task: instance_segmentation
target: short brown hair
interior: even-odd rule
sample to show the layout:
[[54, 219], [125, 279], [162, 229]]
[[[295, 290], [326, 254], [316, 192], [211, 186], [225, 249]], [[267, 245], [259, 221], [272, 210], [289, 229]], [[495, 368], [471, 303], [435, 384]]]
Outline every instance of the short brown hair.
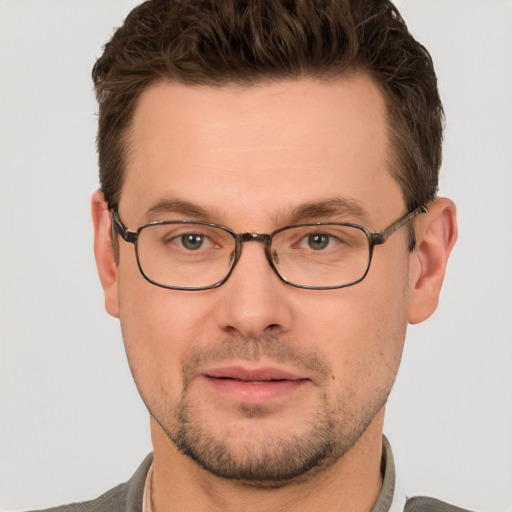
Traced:
[[99, 126], [97, 139], [101, 187], [110, 209], [117, 208], [123, 180], [123, 170], [127, 152], [126, 143], [138, 98], [148, 86], [162, 80], [173, 80], [184, 84], [220, 86], [228, 84], [249, 85], [264, 81], [310, 77], [324, 80], [338, 77], [351, 70], [363, 69], [379, 84], [387, 103], [391, 172], [400, 185], [408, 208], [430, 203], [436, 196], [441, 157], [443, 111], [432, 61], [427, 50], [412, 37], [395, 6], [388, 0], [149, 0], [132, 10], [121, 27], [117, 30], [93, 68], [93, 78], [99, 103]]

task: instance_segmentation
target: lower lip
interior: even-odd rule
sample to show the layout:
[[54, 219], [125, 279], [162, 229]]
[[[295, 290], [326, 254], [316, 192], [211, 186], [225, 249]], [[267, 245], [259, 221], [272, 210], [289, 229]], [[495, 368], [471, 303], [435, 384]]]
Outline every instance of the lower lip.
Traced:
[[289, 394], [304, 386], [309, 381], [306, 379], [265, 381], [245, 381], [233, 379], [221, 378], [206, 376], [210, 384], [218, 391], [238, 401], [245, 403], [263, 403]]

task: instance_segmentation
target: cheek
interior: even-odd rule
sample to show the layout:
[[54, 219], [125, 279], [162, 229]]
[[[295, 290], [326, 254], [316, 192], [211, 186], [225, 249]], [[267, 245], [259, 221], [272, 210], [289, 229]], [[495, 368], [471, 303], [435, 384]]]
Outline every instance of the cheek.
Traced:
[[119, 275], [119, 297], [121, 325], [130, 339], [135, 332], [137, 338], [146, 340], [148, 347], [155, 351], [172, 346], [179, 346], [180, 340], [185, 339], [194, 340], [200, 327], [204, 325], [204, 319], [208, 317], [207, 302], [195, 293], [172, 290], [156, 286], [148, 282], [139, 272], [134, 255], [123, 253], [118, 271]]
[[[206, 321], [209, 316], [205, 308], [201, 308], [197, 298], [183, 293], [154, 286], [145, 280], [140, 275], [123, 273], [121, 268], [119, 283], [120, 318], [126, 353], [132, 374], [143, 398], [154, 390], [158, 390], [175, 395], [181, 393], [182, 385], [182, 368], [187, 356], [201, 337], [201, 333], [206, 327]], [[195, 299], [195, 305], [189, 303]]]
[[301, 330], [318, 343], [327, 354], [332, 364], [333, 376], [337, 388], [345, 386], [355, 390], [366, 390], [370, 387], [386, 389], [392, 385], [400, 362], [407, 325], [408, 296], [407, 261], [401, 257], [387, 266], [374, 261], [367, 277], [360, 283], [351, 287], [329, 292], [321, 297], [310, 295], [308, 306], [299, 317], [302, 323]]
[[376, 263], [373, 275], [365, 285], [369, 292], [369, 299], [363, 301], [365, 314], [366, 349], [365, 360], [361, 362], [361, 370], [366, 372], [369, 378], [375, 382], [381, 382], [383, 386], [391, 386], [394, 381], [397, 372], [401, 357], [406, 333], [409, 295], [407, 260], [402, 253], [382, 264]]

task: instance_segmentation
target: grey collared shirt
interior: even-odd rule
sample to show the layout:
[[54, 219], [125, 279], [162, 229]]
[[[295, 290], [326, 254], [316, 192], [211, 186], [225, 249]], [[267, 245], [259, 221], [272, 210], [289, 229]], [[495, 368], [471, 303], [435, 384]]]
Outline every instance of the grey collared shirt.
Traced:
[[[447, 504], [434, 498], [422, 497], [407, 498], [396, 477], [395, 467], [391, 448], [387, 439], [383, 436], [383, 453], [382, 460], [383, 484], [379, 495], [370, 512], [469, 512], [469, 511]], [[143, 512], [143, 499], [148, 473], [153, 461], [153, 455], [149, 454], [144, 460], [129, 481], [119, 485], [94, 500], [62, 506], [46, 510], [46, 512]]]

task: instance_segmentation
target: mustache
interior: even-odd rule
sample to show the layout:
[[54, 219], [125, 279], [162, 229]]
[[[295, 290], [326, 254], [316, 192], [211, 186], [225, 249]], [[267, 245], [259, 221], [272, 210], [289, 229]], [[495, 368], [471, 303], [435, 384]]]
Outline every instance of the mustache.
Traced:
[[324, 384], [330, 377], [332, 373], [327, 356], [318, 349], [304, 349], [297, 343], [279, 336], [269, 334], [256, 338], [248, 338], [240, 335], [230, 336], [213, 345], [196, 347], [187, 359], [183, 367], [183, 381], [184, 389], [187, 389], [189, 383], [201, 370], [204, 366], [232, 360], [239, 360], [253, 362], [263, 360], [281, 364], [291, 365], [298, 370], [304, 370], [315, 375], [315, 382], [320, 385]]

